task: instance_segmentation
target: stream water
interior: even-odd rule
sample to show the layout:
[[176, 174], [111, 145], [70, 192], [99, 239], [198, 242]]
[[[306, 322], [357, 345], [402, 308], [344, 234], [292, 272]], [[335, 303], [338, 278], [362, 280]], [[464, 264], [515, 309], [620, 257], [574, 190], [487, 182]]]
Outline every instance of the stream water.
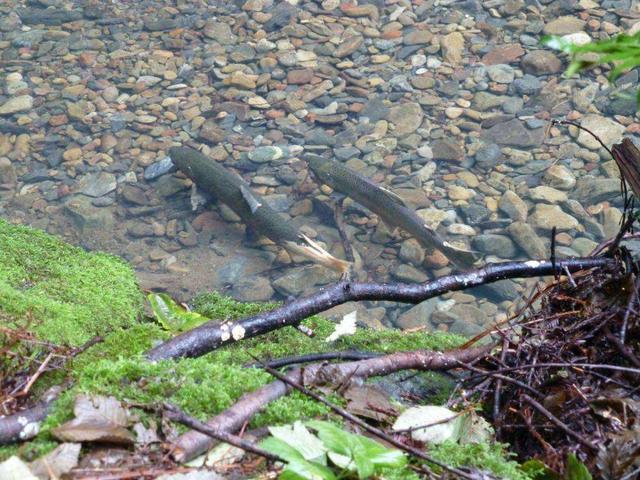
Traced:
[[[635, 69], [610, 87], [601, 68], [570, 79], [562, 77], [568, 59], [539, 45], [542, 34], [570, 35], [582, 42], [640, 29], [640, 5], [630, 0], [472, 0], [272, 1], [121, 1], [9, 0], [0, 4], [0, 217], [55, 233], [74, 244], [119, 254], [136, 268], [143, 288], [166, 291], [184, 301], [205, 290], [217, 290], [245, 301], [282, 300], [302, 295], [338, 279], [336, 272], [297, 259], [246, 227], [229, 207], [193, 188], [190, 180], [174, 170], [166, 155], [172, 145], [191, 145], [240, 176], [297, 230], [323, 243], [335, 257], [346, 258], [336, 221], [336, 202], [343, 202], [339, 222], [358, 263], [358, 278], [379, 281], [423, 282], [452, 271], [445, 256], [427, 252], [407, 234], [390, 229], [373, 213], [316, 180], [299, 154], [309, 151], [335, 159], [393, 191], [449, 242], [478, 252], [484, 262], [549, 257], [550, 231], [555, 225], [557, 256], [583, 256], [617, 231], [622, 212], [617, 168], [604, 149], [585, 133], [550, 125], [550, 119], [570, 119], [594, 131], [610, 146], [626, 135], [636, 141], [640, 130], [634, 97], [639, 75]], [[505, 298], [486, 298], [462, 291], [410, 307], [383, 302], [338, 307], [333, 312], [337, 317], [357, 308], [360, 321], [371, 326], [437, 329], [471, 335], [505, 316], [532, 281], [507, 283]]]

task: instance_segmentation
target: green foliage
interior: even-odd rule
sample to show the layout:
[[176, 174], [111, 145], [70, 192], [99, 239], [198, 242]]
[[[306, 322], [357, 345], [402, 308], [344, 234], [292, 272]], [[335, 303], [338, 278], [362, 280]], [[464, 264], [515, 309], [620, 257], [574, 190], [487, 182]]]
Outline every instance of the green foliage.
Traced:
[[592, 477], [587, 468], [583, 463], [579, 461], [574, 453], [569, 453], [567, 458], [567, 462], [564, 479], [567, 480], [592, 480]]
[[505, 445], [497, 443], [492, 444], [482, 443], [461, 445], [455, 442], [448, 441], [441, 444], [430, 447], [428, 452], [431, 457], [453, 467], [474, 467], [483, 470], [489, 471], [501, 478], [512, 480], [528, 480], [534, 477], [524, 472], [514, 460], [509, 459], [510, 455], [506, 450]]
[[147, 297], [153, 311], [155, 320], [165, 329], [173, 333], [180, 333], [196, 327], [207, 321], [207, 318], [195, 312], [189, 311], [182, 306], [176, 303], [169, 295], [162, 293], [150, 293]]
[[290, 427], [269, 428], [272, 436], [261, 442], [260, 446], [284, 459], [287, 463], [281, 475], [283, 479], [332, 480], [339, 477], [365, 479], [388, 469], [401, 470], [407, 463], [407, 456], [399, 450], [387, 448], [377, 442], [366, 437], [348, 432], [331, 423], [322, 421], [310, 421], [305, 424], [317, 431], [317, 437], [312, 435], [299, 422]]
[[561, 475], [548, 468], [544, 463], [537, 459], [527, 460], [520, 468], [532, 478], [536, 480], [592, 480], [592, 477], [587, 468], [573, 453], [568, 453], [567, 458], [565, 472]]
[[96, 335], [102, 335], [115, 329], [132, 326], [140, 315], [142, 307], [142, 297], [138, 289], [132, 269], [117, 257], [100, 253], [89, 253], [79, 248], [71, 246], [48, 234], [27, 227], [11, 225], [0, 219], [0, 311], [13, 319], [5, 325], [20, 328], [27, 328], [42, 340], [75, 346], [80, 345]]
[[[613, 38], [591, 42], [583, 45], [578, 45], [558, 36], [544, 36], [540, 42], [547, 47], [561, 51], [570, 55], [572, 59], [564, 75], [569, 77], [575, 74], [596, 66], [612, 63], [614, 65], [608, 77], [609, 81], [613, 82], [623, 73], [640, 65], [640, 32], [631, 36], [623, 34], [617, 35]], [[585, 59], [586, 54], [596, 55], [595, 59]], [[637, 99], [640, 105], [640, 90], [638, 90]]]

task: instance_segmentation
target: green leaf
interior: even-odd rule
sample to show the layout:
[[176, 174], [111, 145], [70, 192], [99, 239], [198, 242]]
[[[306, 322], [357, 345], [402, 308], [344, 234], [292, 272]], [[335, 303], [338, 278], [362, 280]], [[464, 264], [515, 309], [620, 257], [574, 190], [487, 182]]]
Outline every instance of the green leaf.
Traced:
[[273, 437], [268, 437], [260, 442], [259, 445], [263, 449], [280, 457], [288, 462], [295, 461], [303, 461], [305, 460], [302, 454], [297, 449], [280, 439]]
[[147, 296], [156, 320], [165, 329], [173, 333], [178, 333], [195, 327], [207, 321], [207, 318], [197, 313], [188, 311], [183, 307], [175, 302], [169, 295], [162, 293], [151, 293]]
[[281, 474], [279, 479], [286, 480], [337, 480], [335, 474], [327, 467], [314, 462], [310, 462], [305, 460], [294, 460], [296, 461], [289, 462]]
[[362, 452], [369, 457], [372, 463], [380, 467], [403, 467], [407, 462], [407, 457], [401, 450], [388, 448], [376, 441], [364, 436], [351, 434], [357, 442], [358, 446], [362, 448]]
[[298, 451], [304, 459], [314, 461], [319, 461], [325, 465], [326, 459], [325, 455], [326, 449], [323, 442], [309, 432], [301, 422], [297, 421], [292, 425], [288, 425], [276, 427], [268, 427], [272, 436], [284, 442]]
[[527, 461], [520, 465], [520, 469], [524, 472], [531, 478], [535, 478], [535, 480], [561, 480], [561, 477], [556, 473], [550, 469], [541, 461], [537, 459], [532, 459]]
[[306, 425], [314, 429], [318, 432], [318, 436], [323, 442], [328, 449], [343, 455], [351, 457], [352, 455], [351, 440], [350, 433], [328, 422], [312, 420], [305, 423]]
[[579, 461], [574, 453], [569, 453], [567, 457], [567, 464], [564, 476], [565, 480], [592, 480], [592, 477], [587, 468], [583, 463]]
[[364, 451], [359, 451], [360, 449], [356, 448], [354, 454], [354, 462], [360, 479], [364, 479], [368, 478], [373, 475], [375, 471], [374, 464]]

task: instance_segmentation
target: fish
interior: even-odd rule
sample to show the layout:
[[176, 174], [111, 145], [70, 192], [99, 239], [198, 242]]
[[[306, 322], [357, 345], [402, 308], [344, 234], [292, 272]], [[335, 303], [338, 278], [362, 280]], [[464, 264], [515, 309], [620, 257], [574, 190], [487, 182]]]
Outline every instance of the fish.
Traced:
[[437, 232], [427, 226], [417, 213], [405, 205], [401, 197], [346, 166], [338, 162], [316, 154], [306, 153], [301, 155], [318, 179], [335, 190], [349, 197], [376, 214], [389, 226], [399, 228], [411, 234], [429, 253], [436, 249], [442, 252], [452, 263], [463, 269], [472, 268], [477, 258], [474, 252], [457, 248], [440, 237]]
[[256, 193], [252, 191], [247, 183], [240, 177], [217, 162], [191, 147], [171, 147], [169, 156], [176, 167], [195, 183], [197, 187], [216, 197], [220, 201], [229, 206], [249, 227], [287, 249], [291, 253], [300, 255], [346, 276], [351, 268], [351, 263], [333, 256], [320, 245], [305, 235], [297, 231], [290, 222], [269, 206], [267, 202]]

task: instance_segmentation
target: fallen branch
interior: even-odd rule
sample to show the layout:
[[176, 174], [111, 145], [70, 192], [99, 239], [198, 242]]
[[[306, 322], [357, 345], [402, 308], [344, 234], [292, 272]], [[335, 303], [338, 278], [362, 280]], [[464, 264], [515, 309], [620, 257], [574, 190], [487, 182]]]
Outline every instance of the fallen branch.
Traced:
[[564, 274], [565, 270], [571, 272], [598, 267], [603, 267], [615, 264], [615, 260], [604, 258], [581, 258], [558, 261], [554, 265], [548, 261], [507, 262], [492, 264], [463, 273], [445, 276], [430, 282], [419, 284], [390, 283], [386, 284], [351, 282], [345, 281], [334, 284], [312, 295], [293, 301], [278, 308], [233, 322], [210, 321], [201, 326], [173, 338], [149, 350], [146, 354], [151, 361], [184, 357], [197, 357], [230, 343], [263, 334], [285, 326], [294, 326], [308, 317], [349, 301], [380, 300], [394, 301], [415, 304], [448, 292], [468, 289], [509, 278], [526, 278], [554, 274]]
[[429, 456], [417, 448], [407, 445], [403, 443], [379, 429], [370, 425], [364, 421], [352, 414], [305, 387], [298, 382], [293, 381], [270, 367], [264, 365], [265, 370], [281, 381], [330, 408], [333, 411], [347, 420], [357, 425], [369, 433], [390, 444], [415, 457], [432, 463], [458, 476], [458, 478], [473, 480], [474, 477], [458, 469], [445, 464]]
[[31, 408], [6, 416], [0, 418], [0, 445], [3, 445], [15, 442], [28, 440], [34, 437], [39, 433], [41, 422], [45, 420], [54, 401], [62, 390], [62, 387], [53, 387], [47, 391], [41, 402]]
[[256, 362], [245, 365], [247, 367], [259, 368], [266, 364], [268, 366], [272, 368], [281, 368], [289, 365], [307, 363], [331, 360], [364, 360], [381, 356], [384, 354], [376, 352], [342, 351], [335, 352], [330, 352], [284, 357], [262, 362]]
[[165, 403], [164, 408], [165, 415], [171, 420], [181, 424], [210, 437], [215, 440], [226, 443], [246, 451], [260, 456], [272, 461], [286, 462], [280, 457], [258, 447], [252, 443], [230, 433], [216, 429], [190, 416], [177, 407], [171, 404]]
[[[346, 379], [365, 379], [372, 376], [387, 375], [397, 371], [410, 369], [436, 371], [443, 371], [459, 367], [459, 362], [469, 363], [484, 356], [491, 350], [492, 346], [488, 346], [443, 352], [423, 351], [400, 352], [369, 359], [338, 364], [317, 363], [301, 368], [296, 368], [285, 374], [287, 379], [307, 386], [322, 385], [328, 383], [340, 384]], [[219, 432], [234, 432], [238, 430], [269, 403], [289, 393], [290, 387], [280, 379], [243, 396], [236, 404], [209, 420], [206, 424]], [[179, 462], [186, 462], [209, 449], [215, 443], [211, 438], [198, 432], [190, 431], [180, 436], [175, 443], [173, 454], [174, 459]]]

